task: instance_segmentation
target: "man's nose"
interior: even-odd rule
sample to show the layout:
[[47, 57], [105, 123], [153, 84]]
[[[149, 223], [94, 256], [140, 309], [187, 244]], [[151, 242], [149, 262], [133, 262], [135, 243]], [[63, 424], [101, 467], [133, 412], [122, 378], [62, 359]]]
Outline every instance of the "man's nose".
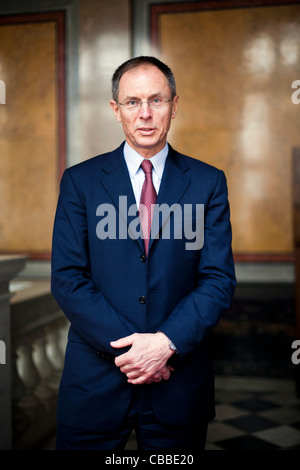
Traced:
[[139, 115], [140, 118], [147, 119], [150, 117], [152, 117], [152, 111], [148, 101], [143, 101], [140, 106]]

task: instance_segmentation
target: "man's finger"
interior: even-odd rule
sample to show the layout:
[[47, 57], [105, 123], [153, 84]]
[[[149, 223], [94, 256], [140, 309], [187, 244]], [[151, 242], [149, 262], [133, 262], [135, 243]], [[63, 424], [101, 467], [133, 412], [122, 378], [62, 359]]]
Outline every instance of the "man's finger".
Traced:
[[116, 348], [122, 348], [127, 346], [132, 345], [133, 341], [133, 335], [129, 335], [129, 336], [121, 338], [118, 340], [110, 342], [111, 347]]

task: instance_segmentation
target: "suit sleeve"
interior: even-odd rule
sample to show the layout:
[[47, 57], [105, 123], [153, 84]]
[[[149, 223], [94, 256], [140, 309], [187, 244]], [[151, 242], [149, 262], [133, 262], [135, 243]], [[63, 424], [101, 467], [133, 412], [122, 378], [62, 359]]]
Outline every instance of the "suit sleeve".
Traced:
[[85, 205], [78, 192], [69, 171], [67, 169], [62, 178], [58, 203], [56, 213], [53, 232], [51, 269], [51, 286], [52, 294], [70, 322], [72, 327], [83, 341], [100, 351], [116, 354], [116, 350], [110, 347], [109, 342], [113, 339], [120, 338], [134, 333], [133, 327], [123, 316], [116, 312], [102, 294], [95, 287], [91, 279], [89, 257], [87, 219]]
[[200, 255], [198, 267], [196, 287], [186, 296], [180, 302], [164, 322], [159, 329], [167, 335], [175, 344], [181, 358], [193, 351], [207, 336], [230, 305], [233, 295], [236, 283], [231, 244], [232, 239], [227, 187], [225, 175], [220, 170], [216, 184], [205, 210], [204, 229], [204, 243]]

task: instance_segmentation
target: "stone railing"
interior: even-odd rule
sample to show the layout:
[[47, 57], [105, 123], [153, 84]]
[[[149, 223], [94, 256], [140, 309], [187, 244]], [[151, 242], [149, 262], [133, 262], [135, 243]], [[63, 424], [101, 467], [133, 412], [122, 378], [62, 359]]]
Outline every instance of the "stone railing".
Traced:
[[0, 290], [2, 302], [0, 306], [0, 338], [5, 346], [5, 363], [0, 364], [0, 395], [1, 399], [0, 406], [1, 427], [0, 432], [0, 449], [39, 449], [42, 441], [55, 432], [56, 405], [57, 393], [64, 360], [64, 351], [68, 326], [68, 322], [51, 295], [49, 281], [16, 281], [16, 275], [24, 266], [27, 258], [17, 257], [0, 257]]

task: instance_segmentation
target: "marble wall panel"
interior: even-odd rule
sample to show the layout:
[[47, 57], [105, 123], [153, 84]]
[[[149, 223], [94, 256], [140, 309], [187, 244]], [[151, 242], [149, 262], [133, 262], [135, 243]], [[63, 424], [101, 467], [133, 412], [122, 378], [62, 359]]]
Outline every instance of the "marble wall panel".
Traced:
[[55, 22], [0, 25], [0, 78], [6, 83], [6, 104], [0, 107], [0, 251], [39, 254], [50, 253], [53, 221], [58, 192], [57, 92], [56, 69], [56, 37]]
[[[0, 252], [26, 252], [38, 259], [50, 255], [53, 224], [61, 169], [59, 163], [59, 131], [58, 126], [61, 104], [58, 100], [57, 30], [54, 22], [0, 25], [0, 78], [6, 86], [6, 104], [0, 106]], [[112, 149], [119, 145], [124, 138], [122, 128], [113, 115], [109, 103], [111, 96], [111, 77], [117, 66], [131, 56], [130, 16], [130, 0], [86, 0], [78, 5], [78, 64], [72, 63], [72, 55], [67, 55], [67, 73], [71, 70], [79, 84], [79, 92], [71, 102], [67, 93], [66, 112], [75, 110], [79, 117], [78, 129], [68, 125], [68, 140], [77, 150], [73, 153], [68, 149], [67, 166]], [[67, 27], [74, 28], [69, 19]]]
[[300, 106], [292, 103], [292, 82], [300, 77], [300, 5], [203, 11], [190, 13], [162, 14], [159, 23], [160, 55], [172, 68], [177, 79], [178, 92], [180, 96], [178, 115], [171, 125], [170, 141], [178, 150], [217, 166], [225, 171], [228, 180], [233, 230], [233, 247], [235, 254], [288, 254], [293, 252], [292, 227], [292, 203], [291, 196], [292, 168], [291, 161], [292, 147], [300, 145]]
[[110, 107], [111, 93], [111, 78], [116, 68], [131, 57], [130, 12], [130, 0], [86, 0], [80, 3], [80, 44], [79, 67], [81, 142], [81, 159], [86, 159], [114, 149], [124, 140], [124, 134], [121, 126], [116, 120]]

